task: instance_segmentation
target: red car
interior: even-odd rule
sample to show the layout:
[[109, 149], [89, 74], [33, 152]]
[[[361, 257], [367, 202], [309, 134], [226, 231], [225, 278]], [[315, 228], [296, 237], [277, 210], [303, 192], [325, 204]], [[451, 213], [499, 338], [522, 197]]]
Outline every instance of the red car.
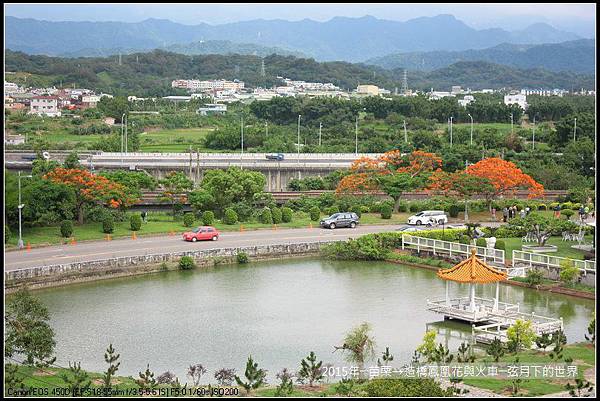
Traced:
[[183, 240], [195, 242], [199, 240], [211, 240], [215, 241], [218, 240], [220, 233], [216, 228], [209, 226], [202, 226], [196, 228], [189, 232], [185, 232], [183, 235]]

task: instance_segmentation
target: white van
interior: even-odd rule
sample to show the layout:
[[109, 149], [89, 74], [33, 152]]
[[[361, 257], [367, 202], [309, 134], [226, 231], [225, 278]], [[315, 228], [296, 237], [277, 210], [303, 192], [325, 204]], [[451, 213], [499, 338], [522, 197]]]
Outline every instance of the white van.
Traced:
[[447, 224], [448, 220], [447, 216], [444, 211], [435, 210], [431, 211], [422, 211], [408, 218], [407, 223], [411, 225], [426, 225]]

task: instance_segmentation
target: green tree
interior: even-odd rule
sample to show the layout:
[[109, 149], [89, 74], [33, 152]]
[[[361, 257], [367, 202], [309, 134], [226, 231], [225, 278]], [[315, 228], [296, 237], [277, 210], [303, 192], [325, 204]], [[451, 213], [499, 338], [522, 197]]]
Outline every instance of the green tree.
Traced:
[[97, 105], [98, 110], [102, 112], [106, 116], [115, 118], [115, 120], [121, 122], [123, 114], [128, 115], [130, 108], [126, 97], [122, 96], [116, 96], [112, 98], [106, 97], [102, 97]]
[[81, 370], [80, 362], [78, 363], [73, 363], [73, 366], [69, 361], [69, 368], [68, 372], [62, 373], [60, 377], [65, 383], [68, 389], [70, 394], [74, 397], [79, 397], [83, 396], [86, 391], [91, 387], [91, 381], [88, 374], [85, 371]]
[[201, 196], [199, 197], [205, 210], [207, 209], [207, 200], [211, 200], [218, 212], [222, 212], [226, 208], [233, 204], [234, 201], [245, 201], [249, 203], [253, 201], [255, 194], [262, 192], [266, 184], [265, 176], [259, 172], [244, 170], [237, 167], [231, 167], [226, 170], [210, 170], [205, 173], [203, 180], [200, 186], [200, 191], [203, 191]]
[[276, 377], [282, 382], [276, 387], [275, 396], [278, 397], [283, 397], [291, 395], [293, 391], [293, 380], [292, 382], [293, 375], [285, 367], [281, 372], [277, 373]]
[[371, 326], [366, 322], [364, 322], [347, 333], [344, 339], [344, 343], [340, 346], [334, 346], [335, 350], [341, 349], [343, 353], [346, 349], [348, 352], [345, 357], [348, 362], [353, 363], [357, 363], [359, 368], [359, 372], [363, 370], [365, 362], [372, 359], [374, 356], [375, 341], [371, 333]]
[[301, 361], [301, 367], [297, 374], [300, 382], [307, 380], [311, 388], [314, 383], [323, 380], [322, 361], [317, 362], [317, 358], [315, 353], [312, 350], [307, 357]]
[[27, 289], [21, 288], [13, 295], [7, 298], [5, 309], [5, 356], [12, 357], [18, 355], [25, 355], [25, 362], [29, 365], [46, 366], [53, 363], [57, 359], [53, 356], [55, 344], [54, 332], [49, 323], [50, 317], [47, 307], [35, 297]]
[[394, 205], [393, 212], [397, 214], [401, 198], [402, 193], [411, 191], [419, 187], [422, 181], [418, 177], [414, 177], [409, 173], [402, 172], [398, 173], [384, 175], [377, 177], [381, 189], [388, 195], [394, 199]]
[[207, 369], [201, 364], [197, 364], [189, 366], [187, 375], [192, 379], [194, 387], [198, 387], [200, 385], [200, 381], [202, 377], [206, 372], [207, 374]]
[[514, 324], [507, 329], [507, 333], [508, 341], [507, 346], [510, 351], [516, 353], [523, 349], [530, 349], [536, 337], [536, 335], [532, 327], [532, 322], [528, 320], [526, 321], [519, 319], [517, 319]]
[[250, 395], [251, 391], [256, 389], [265, 384], [266, 372], [264, 369], [258, 368], [258, 363], [254, 362], [251, 356], [249, 356], [247, 362], [244, 375], [246, 381], [242, 381], [240, 377], [236, 375], [234, 377], [237, 384], [245, 389], [246, 395]]
[[103, 390], [105, 391], [106, 395], [110, 395], [111, 383], [112, 379], [115, 375], [121, 363], [117, 360], [120, 358], [120, 354], [116, 354], [111, 342], [104, 355], [105, 362], [109, 364], [109, 366], [106, 372], [105, 371], [102, 378], [103, 384]]
[[575, 385], [568, 383], [565, 385], [565, 389], [569, 391], [569, 394], [573, 397], [582, 397], [582, 393], [585, 394], [585, 392], [590, 393], [592, 392], [594, 388], [593, 384], [586, 380], [579, 378], [575, 378]]
[[67, 157], [63, 163], [63, 167], [68, 169], [72, 169], [81, 168], [81, 166], [79, 162], [79, 157], [77, 153], [78, 152], [71, 152]]
[[138, 231], [141, 229], [142, 223], [142, 219], [140, 215], [138, 214], [132, 214], [130, 217], [130, 227], [132, 231]]
[[139, 372], [139, 377], [136, 381], [139, 387], [145, 390], [151, 390], [157, 387], [157, 383], [155, 377], [154, 379], [154, 374], [149, 368], [149, 363], [145, 372]]
[[435, 342], [437, 334], [435, 330], [430, 330], [425, 333], [423, 338], [423, 342], [417, 347], [416, 352], [421, 355], [427, 358], [428, 361], [431, 361], [431, 359], [436, 350]]
[[499, 338], [495, 337], [494, 339], [489, 345], [486, 349], [486, 353], [491, 356], [494, 360], [494, 362], [498, 362], [501, 357], [504, 356], [505, 352], [505, 347], [501, 340]]
[[393, 361], [394, 358], [392, 354], [390, 352], [388, 347], [387, 346], [384, 352], [382, 352], [382, 356], [383, 364], [378, 358], [378, 366], [382, 366], [383, 365], [388, 366], [391, 361]]
[[173, 218], [175, 219], [177, 207], [182, 205], [187, 199], [188, 194], [192, 189], [194, 184], [183, 172], [171, 172], [164, 179], [159, 180], [159, 184], [162, 186], [162, 190], [159, 200], [171, 203]]
[[[595, 344], [595, 316], [590, 322], [587, 329], [588, 334], [585, 334], [584, 336], [586, 340], [593, 344]], [[589, 337], [588, 335], [589, 333]]]

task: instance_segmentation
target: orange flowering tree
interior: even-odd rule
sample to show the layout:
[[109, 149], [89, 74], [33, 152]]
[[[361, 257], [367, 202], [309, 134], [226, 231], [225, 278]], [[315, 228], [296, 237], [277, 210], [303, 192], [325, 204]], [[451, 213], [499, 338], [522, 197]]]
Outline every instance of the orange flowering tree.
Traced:
[[383, 191], [395, 200], [394, 212], [397, 212], [402, 193], [424, 187], [428, 177], [432, 172], [440, 169], [442, 162], [436, 154], [420, 151], [415, 151], [407, 155], [403, 155], [397, 150], [387, 152], [377, 158], [363, 157], [354, 161], [350, 169], [351, 173], [343, 178], [336, 189], [336, 194], [347, 193], [361, 193]]
[[84, 219], [84, 206], [91, 204], [102, 204], [112, 208], [126, 207], [134, 203], [137, 199], [131, 196], [122, 185], [114, 182], [100, 175], [96, 175], [85, 169], [70, 169], [58, 167], [44, 175], [43, 178], [56, 183], [64, 184], [74, 189], [76, 197], [76, 207], [79, 223], [83, 225]]
[[465, 221], [468, 221], [468, 201], [473, 195], [488, 193], [495, 189], [488, 178], [468, 174], [462, 170], [451, 173], [443, 171], [437, 171], [431, 174], [429, 178], [429, 184], [426, 191], [435, 193], [464, 200], [465, 204]]
[[511, 195], [518, 189], [529, 189], [528, 197], [533, 198], [542, 197], [544, 194], [544, 187], [530, 176], [526, 174], [513, 163], [499, 158], [487, 158], [465, 168], [466, 173], [475, 176], [488, 179], [491, 184], [491, 188], [483, 193], [490, 207], [493, 199], [507, 195]]

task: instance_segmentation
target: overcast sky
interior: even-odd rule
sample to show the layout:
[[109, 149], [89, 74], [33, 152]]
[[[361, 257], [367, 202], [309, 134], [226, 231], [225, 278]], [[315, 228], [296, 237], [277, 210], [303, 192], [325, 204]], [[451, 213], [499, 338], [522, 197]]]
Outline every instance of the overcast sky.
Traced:
[[593, 37], [595, 33], [595, 23], [596, 7], [595, 3], [565, 4], [540, 3], [504, 4], [390, 4], [386, 3], [362, 4], [339, 4], [335, 3], [313, 4], [274, 4], [270, 3], [240, 4], [180, 4], [171, 4], [53, 4], [5, 4], [5, 15], [57, 21], [113, 21], [136, 22], [149, 18], [162, 18], [185, 24], [205, 23], [218, 24], [262, 18], [271, 19], [300, 20], [306, 18], [321, 21], [325, 21], [337, 16], [359, 17], [369, 15], [384, 19], [404, 21], [412, 18], [442, 14], [451, 14], [474, 28], [482, 28], [497, 27], [509, 30], [520, 29], [537, 22], [549, 23], [557, 28], [567, 30], [586, 37]]

